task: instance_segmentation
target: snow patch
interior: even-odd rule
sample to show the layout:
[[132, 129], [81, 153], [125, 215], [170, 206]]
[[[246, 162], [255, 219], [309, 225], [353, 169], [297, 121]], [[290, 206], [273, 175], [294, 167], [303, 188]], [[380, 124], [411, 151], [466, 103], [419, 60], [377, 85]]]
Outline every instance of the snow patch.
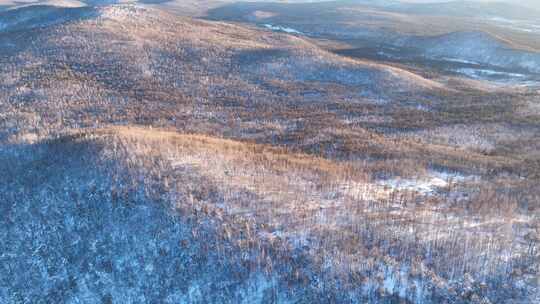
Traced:
[[283, 32], [291, 34], [296, 34], [303, 35], [303, 33], [297, 30], [287, 27], [278, 26], [270, 24], [264, 24], [263, 26], [268, 29], [273, 30], [271, 31]]
[[536, 87], [540, 85], [540, 81], [535, 76], [509, 72], [491, 70], [489, 69], [465, 68], [453, 70], [456, 72], [464, 75], [473, 79], [480, 80], [490, 81], [496, 84], [501, 85], [510, 85], [524, 87]]
[[494, 77], [494, 76], [499, 77], [520, 78], [524, 78], [527, 76], [526, 75], [518, 73], [513, 73], [496, 71], [494, 70], [485, 69], [465, 68], [461, 68], [463, 69], [458, 69], [457, 72], [468, 75], [469, 76], [473, 78]]
[[141, 15], [143, 13], [148, 12], [148, 10], [142, 7], [135, 5], [128, 4], [124, 5], [119, 5], [102, 8], [99, 15], [103, 18], [120, 21], [124, 20], [128, 20]]
[[413, 179], [415, 178], [400, 179], [402, 178], [387, 179], [378, 181], [377, 184], [384, 187], [399, 191], [413, 191], [425, 195], [433, 194], [439, 189], [464, 181], [469, 178], [457, 173], [453, 173], [436, 171], [432, 171], [424, 177]]
[[515, 20], [498, 17], [493, 17], [488, 20], [501, 24], [499, 25], [501, 25], [511, 29], [524, 32], [531, 33], [539, 32], [540, 30], [540, 25], [529, 22], [531, 21], [525, 20]]
[[480, 63], [477, 62], [463, 59], [456, 58], [444, 57], [440, 59], [451, 62], [467, 64], [472, 64], [476, 65]]

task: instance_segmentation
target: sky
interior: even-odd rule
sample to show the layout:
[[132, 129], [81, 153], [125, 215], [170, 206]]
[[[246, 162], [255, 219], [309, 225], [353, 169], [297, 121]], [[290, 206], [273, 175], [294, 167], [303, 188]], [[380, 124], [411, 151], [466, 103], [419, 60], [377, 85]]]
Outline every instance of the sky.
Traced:
[[[467, 1], [476, 2], [502, 2], [516, 4], [521, 5], [538, 8], [540, 9], [540, 0], [469, 0]], [[416, 3], [433, 3], [442, 2], [463, 1], [461, 0], [400, 0], [401, 2]]]
[[[0, 0], [0, 10], [4, 7], [14, 6], [33, 3], [43, 3], [64, 6], [74, 6], [85, 5], [80, 2], [87, 2], [84, 0]], [[169, 1], [183, 3], [187, 5], [195, 3], [213, 3], [211, 2], [221, 3], [241, 1], [272, 2], [311, 2], [332, 1], [336, 0], [171, 0]], [[517, 4], [524, 6], [532, 7], [540, 10], [540, 0], [467, 0], [465, 1], [478, 2], [503, 2]], [[398, 0], [398, 1], [410, 3], [430, 3], [460, 1], [464, 0]], [[130, 2], [130, 0], [119, 0], [119, 2]], [[93, 0], [89, 2], [95, 2], [100, 0]], [[367, 2], [370, 0], [361, 0]], [[104, 0], [109, 2], [108, 0]]]

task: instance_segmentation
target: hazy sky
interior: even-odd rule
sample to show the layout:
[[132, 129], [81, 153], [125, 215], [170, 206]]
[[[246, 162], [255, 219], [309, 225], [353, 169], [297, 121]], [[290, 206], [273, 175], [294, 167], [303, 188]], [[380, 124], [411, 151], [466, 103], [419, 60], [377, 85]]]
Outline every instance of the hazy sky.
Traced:
[[[515, 4], [538, 8], [540, 9], [540, 0], [396, 0], [398, 1], [408, 3], [435, 3], [454, 2], [458, 1], [477, 2], [502, 2]], [[336, 0], [241, 0], [244, 1], [255, 1], [278, 2], [313, 2], [332, 1]], [[232, 2], [234, 0], [228, 0]]]
[[[84, 5], [84, 3], [93, 2], [111, 2], [108, 0], [94, 0], [90, 1], [80, 0], [0, 0], [0, 11], [3, 5], [5, 7], [34, 3], [34, 4], [43, 3], [65, 6], [75, 6]], [[260, 2], [291, 2], [289, 3], [310, 2], [337, 1], [335, 0], [165, 0], [165, 4], [169, 2], [173, 3], [182, 4], [183, 6], [187, 6], [197, 4], [201, 4], [220, 3], [249, 1]], [[458, 1], [479, 2], [503, 2], [517, 4], [524, 6], [533, 7], [536, 9], [540, 10], [540, 0], [396, 0], [407, 3], [434, 3]], [[119, 2], [140, 2], [137, 0], [119, 0]], [[381, 0], [372, 0], [374, 3]], [[370, 0], [363, 0], [361, 1], [369, 2]]]
[[[467, 1], [476, 2], [502, 2], [511, 3], [519, 5], [525, 5], [535, 7], [539, 7], [540, 9], [540, 0], [469, 0]], [[430, 3], [445, 2], [460, 1], [464, 1], [462, 0], [398, 0], [402, 2], [417, 3]]]

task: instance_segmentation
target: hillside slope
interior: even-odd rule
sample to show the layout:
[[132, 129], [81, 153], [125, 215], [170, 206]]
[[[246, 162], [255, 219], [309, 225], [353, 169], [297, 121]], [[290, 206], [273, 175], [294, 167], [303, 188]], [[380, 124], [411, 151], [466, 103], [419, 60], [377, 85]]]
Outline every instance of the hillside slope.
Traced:
[[[3, 269], [3, 282], [0, 294], [7, 304], [39, 299], [44, 302], [115, 302], [145, 303], [149, 302], [230, 303], [342, 303], [353, 302], [394, 303], [400, 299], [415, 303], [473, 303], [532, 300], [539, 295], [534, 286], [538, 250], [529, 252], [532, 215], [509, 215], [508, 201], [514, 199], [510, 193], [501, 202], [501, 209], [486, 217], [474, 212], [467, 217], [448, 201], [429, 194], [415, 194], [405, 190], [395, 190], [371, 181], [366, 170], [352, 163], [341, 163], [277, 148], [191, 134], [182, 134], [137, 128], [111, 128], [103, 130], [77, 133], [54, 140], [0, 151], [0, 168], [9, 174], [0, 176], [3, 216], [0, 222], [8, 228], [0, 231], [2, 238], [12, 240], [1, 245], [3, 260], [10, 266]], [[460, 182], [445, 181], [454, 189], [439, 189], [452, 196], [468, 187]], [[514, 278], [516, 270], [523, 274]]]
[[[319, 37], [341, 41], [357, 46], [361, 45], [403, 47], [402, 40], [411, 40], [410, 46], [417, 52], [431, 54], [427, 44], [452, 45], [454, 49], [460, 47], [464, 51], [451, 53], [463, 60], [470, 60], [484, 64], [509, 68], [516, 66], [538, 73], [540, 45], [539, 25], [537, 21], [539, 12], [507, 3], [475, 3], [464, 1], [441, 3], [393, 3], [381, 4], [352, 1], [312, 3], [235, 3], [209, 10], [208, 18], [215, 20], [224, 20], [246, 22], [262, 25], [267, 24], [291, 28], [312, 37]], [[469, 35], [474, 35], [482, 41], [489, 40], [489, 47], [483, 46], [478, 48], [476, 39], [470, 39]], [[411, 51], [406, 48], [401, 52]]]
[[163, 11], [130, 5], [116, 5], [93, 8], [31, 7], [0, 13], [0, 126], [0, 227], [0, 278], [0, 300], [7, 303], [411, 303], [512, 303], [533, 303], [539, 298], [538, 279], [540, 213], [540, 94], [532, 87], [496, 86], [392, 64], [349, 58], [328, 52], [310, 38], [237, 24], [180, 17]]
[[411, 37], [402, 39], [391, 43], [396, 45], [414, 49], [428, 58], [438, 58], [440, 59], [449, 58], [501, 67], [516, 71], [522, 70], [536, 73], [540, 73], [540, 52], [517, 51], [512, 49], [511, 44], [495, 36], [482, 32], [455, 32], [449, 34], [433, 37]]
[[398, 68], [340, 57], [322, 50], [308, 41], [291, 36], [252, 29], [229, 24], [181, 18], [160, 11], [131, 6], [115, 6], [98, 8], [76, 8], [66, 9], [30, 7], [1, 14], [6, 26], [0, 33], [0, 46], [2, 50], [0, 58], [0, 105], [4, 114], [19, 116], [3, 120], [17, 125], [5, 125], [4, 136], [19, 128], [31, 131], [68, 127], [91, 126], [100, 122], [113, 123], [152, 123], [177, 126], [188, 124], [182, 119], [195, 120], [197, 111], [214, 117], [215, 123], [221, 123], [226, 115], [257, 116], [272, 109], [293, 110], [309, 104], [328, 102], [328, 98], [358, 100], [370, 98], [374, 100], [402, 99], [412, 94], [428, 96], [447, 89], [443, 85]]

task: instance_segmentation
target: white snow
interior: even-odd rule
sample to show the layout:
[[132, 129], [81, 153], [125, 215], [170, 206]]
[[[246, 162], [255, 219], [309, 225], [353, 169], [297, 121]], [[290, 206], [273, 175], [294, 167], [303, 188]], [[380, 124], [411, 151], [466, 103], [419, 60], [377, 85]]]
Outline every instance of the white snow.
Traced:
[[488, 20], [498, 23], [503, 26], [511, 29], [530, 33], [539, 32], [540, 30], [540, 25], [532, 23], [528, 20], [515, 20], [498, 17], [493, 17]]
[[431, 171], [428, 175], [416, 179], [412, 178], [400, 179], [402, 178], [387, 179], [376, 182], [378, 185], [400, 191], [413, 191], [425, 195], [432, 194], [441, 188], [447, 187], [453, 184], [464, 181], [468, 178], [458, 173], [454, 173], [435, 171]]
[[141, 14], [148, 11], [146, 9], [140, 6], [128, 4], [124, 4], [126, 5], [121, 5], [105, 7], [100, 9], [100, 15], [102, 18], [116, 20], [120, 21], [124, 20], [128, 20], [137, 17], [141, 17]]
[[540, 85], [540, 81], [528, 75], [517, 73], [498, 71], [487, 69], [465, 68], [454, 70], [471, 78], [479, 80], [486, 80], [491, 81], [497, 84], [506, 85], [513, 85], [523, 87], [536, 87]]
[[515, 78], [522, 78], [526, 77], [526, 75], [517, 73], [503, 72], [493, 70], [485, 69], [464, 68], [456, 70], [460, 73], [462, 73], [470, 76], [476, 78], [494, 76], [505, 76]]
[[297, 30], [287, 27], [278, 26], [270, 24], [264, 24], [263, 26], [270, 30], [284, 32], [292, 34], [297, 34], [302, 35], [303, 33]]
[[446, 61], [459, 63], [470, 64], [479, 64], [478, 62], [466, 60], [465, 59], [453, 58], [448, 57], [444, 57], [440, 59], [442, 59]]

